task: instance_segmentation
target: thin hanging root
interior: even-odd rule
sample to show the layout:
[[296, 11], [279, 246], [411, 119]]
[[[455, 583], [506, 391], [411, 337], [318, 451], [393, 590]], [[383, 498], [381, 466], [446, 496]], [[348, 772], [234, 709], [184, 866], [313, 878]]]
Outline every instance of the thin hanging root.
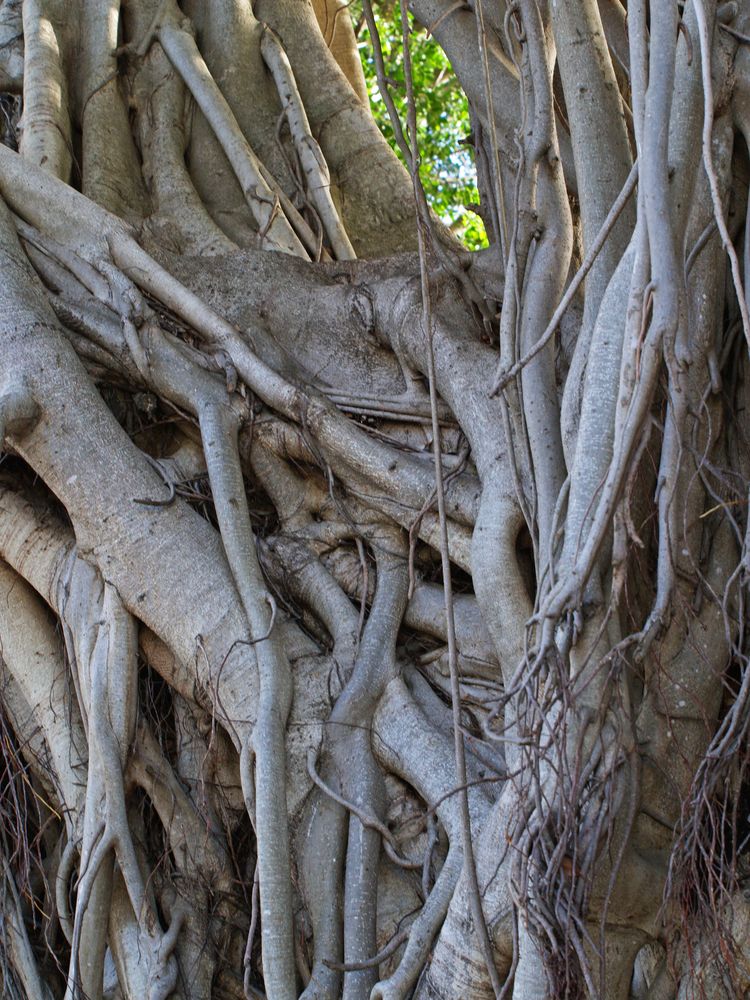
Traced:
[[[429, 233], [429, 220], [424, 216], [418, 228], [422, 307], [422, 321], [427, 340], [427, 369], [433, 437], [433, 450], [440, 533], [440, 549], [444, 589], [457, 785], [462, 789], [459, 793], [463, 855], [471, 890], [471, 910], [482, 953], [495, 997], [501, 997], [502, 985], [495, 965], [479, 888], [474, 852], [468, 794], [465, 744], [461, 724], [461, 708], [455, 623], [441, 446], [441, 430], [438, 413], [434, 345], [434, 323], [426, 257], [426, 238]], [[419, 173], [417, 127], [408, 33], [408, 22], [406, 0], [400, 0], [401, 15], [404, 43], [404, 64], [408, 103], [408, 130], [415, 154], [410, 165], [417, 211], [424, 215], [424, 193]]]
[[138, 47], [139, 54], [145, 54], [153, 38], [157, 38], [172, 64], [181, 77], [212, 128], [234, 171], [250, 208], [262, 233], [265, 247], [307, 259], [307, 254], [285, 214], [279, 210], [280, 200], [277, 192], [267, 182], [264, 169], [243, 134], [228, 103], [211, 75], [191, 33], [187, 29], [188, 22], [173, 0], [163, 4], [151, 29]]
[[[285, 734], [292, 693], [291, 672], [277, 629], [273, 629], [273, 602], [266, 588], [256, 552], [239, 455], [238, 442], [239, 419], [227, 406], [208, 402], [199, 412], [199, 422], [214, 503], [227, 559], [248, 620], [256, 654], [260, 685], [258, 715], [252, 737], [252, 748], [243, 746], [241, 776], [246, 799], [254, 797], [260, 894], [263, 917], [261, 929], [264, 978], [267, 994], [277, 1000], [295, 1000], [294, 933], [288, 824], [286, 799]], [[251, 748], [254, 755], [254, 777], [251, 761]]]
[[317, 210], [336, 257], [341, 260], [357, 258], [331, 196], [331, 183], [329, 169], [319, 145], [313, 136], [291, 66], [280, 40], [267, 25], [261, 37], [261, 53], [274, 79], [285, 113], [298, 156], [306, 177], [309, 196]]
[[378, 832], [382, 838], [384, 847], [390, 859], [396, 864], [402, 867], [412, 869], [421, 868], [422, 862], [412, 862], [400, 855], [396, 841], [388, 827], [374, 816], [367, 813], [363, 808], [339, 795], [328, 785], [324, 781], [317, 772], [315, 763], [316, 751], [312, 747], [308, 752], [307, 761], [308, 774], [316, 785], [320, 789], [335, 802], [353, 814], [363, 826]]
[[11, 868], [4, 855], [0, 855], [0, 898], [2, 898], [4, 919], [3, 924], [3, 946], [10, 952], [13, 966], [21, 981], [27, 1000], [49, 1000], [50, 993], [40, 974], [24, 921], [21, 900]]

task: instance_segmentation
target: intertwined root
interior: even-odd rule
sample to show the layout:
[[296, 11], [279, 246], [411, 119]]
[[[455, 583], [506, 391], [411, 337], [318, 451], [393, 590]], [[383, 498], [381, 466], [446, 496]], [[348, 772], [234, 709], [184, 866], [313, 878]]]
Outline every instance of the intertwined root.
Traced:
[[8, 995], [85, 997], [251, 996], [393, 1000], [463, 996], [666, 995], [676, 969], [681, 999], [700, 981], [721, 998], [721, 975], [745, 989], [743, 865], [746, 846], [737, 833], [748, 719], [745, 595], [748, 576], [746, 408], [746, 180], [748, 36], [742, 4], [607, 4], [510, 3], [506, 11], [414, 0], [408, 5], [445, 47], [469, 99], [493, 252], [468, 256], [429, 212], [422, 181], [407, 4], [402, 2], [407, 123], [399, 122], [371, 4], [364, 4], [385, 104], [408, 172], [403, 170], [365, 108], [354, 33], [340, 0], [193, 3], [168, 0], [0, 1], [0, 86], [24, 96], [18, 153], [0, 145], [0, 345], [0, 444], [11, 453], [0, 486], [1, 777], [0, 856], [8, 930], [0, 942], [0, 971]]

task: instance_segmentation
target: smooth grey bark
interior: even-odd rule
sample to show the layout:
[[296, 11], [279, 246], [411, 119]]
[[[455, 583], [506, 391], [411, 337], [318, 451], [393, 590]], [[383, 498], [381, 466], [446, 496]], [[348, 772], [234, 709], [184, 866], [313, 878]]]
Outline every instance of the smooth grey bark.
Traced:
[[410, 175], [380, 133], [367, 103], [352, 10], [338, 0], [189, 3], [0, 1], [0, 110], [24, 93], [19, 150], [0, 146], [0, 605], [0, 861], [8, 928], [0, 943], [2, 989], [41, 998], [381, 998], [688, 997], [703, 985], [714, 1000], [746, 989], [746, 822], [743, 816], [748, 713], [747, 322], [747, 4], [613, 2], [403, 3], [406, 92], [411, 102], [421, 34], [410, 29], [409, 11], [437, 37], [467, 98], [494, 247], [466, 252], [426, 207], [413, 140], [418, 106], [398, 133]]

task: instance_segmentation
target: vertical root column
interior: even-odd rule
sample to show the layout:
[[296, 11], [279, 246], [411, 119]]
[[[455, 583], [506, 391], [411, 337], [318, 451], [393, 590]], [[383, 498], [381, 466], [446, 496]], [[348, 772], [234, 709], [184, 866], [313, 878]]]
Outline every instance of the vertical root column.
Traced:
[[[242, 133], [230, 107], [210, 73], [191, 34], [186, 30], [185, 21], [175, 4], [169, 4], [160, 16], [155, 29], [158, 39], [172, 64], [180, 75], [215, 133], [235, 173], [250, 208], [260, 228], [262, 243], [268, 248], [307, 258], [307, 254], [285, 214], [284, 200], [279, 191], [270, 185], [265, 170]], [[147, 37], [142, 48], [151, 42]]]
[[[350, 679], [336, 703], [327, 726], [326, 755], [335, 784], [345, 800], [363, 815], [381, 818], [385, 794], [382, 775], [371, 749], [371, 728], [374, 711], [386, 687], [398, 672], [395, 651], [397, 635], [406, 605], [408, 589], [407, 549], [402, 533], [396, 529], [380, 529], [375, 540], [378, 577], [375, 596]], [[346, 847], [343, 894], [343, 956], [347, 966], [369, 961], [376, 951], [377, 882], [381, 842], [380, 833], [353, 814], [346, 819], [341, 803], [322, 803], [312, 821], [309, 836], [326, 851], [319, 859], [308, 858], [306, 877], [310, 881], [317, 868], [331, 903], [341, 894], [334, 891], [341, 877], [343, 852]], [[337, 996], [338, 977], [325, 967], [325, 960], [336, 960], [341, 951], [340, 914], [330, 915], [318, 914], [315, 948], [316, 965], [305, 997]], [[368, 997], [378, 978], [376, 966], [349, 970], [345, 973], [343, 995], [346, 1000], [357, 1000]]]
[[39, 0], [23, 0], [24, 72], [22, 134], [20, 145], [20, 152], [33, 163], [67, 182], [71, 168], [71, 131], [67, 87], [63, 70], [58, 26], [54, 25], [49, 15], [58, 6]]
[[163, 933], [147, 893], [130, 830], [123, 775], [135, 737], [137, 702], [137, 626], [112, 585], [102, 582], [98, 572], [74, 554], [60, 583], [59, 604], [79, 699], [88, 731], [89, 759], [79, 881], [74, 918], [66, 1000], [101, 995], [103, 966], [112, 900], [114, 862], [116, 858], [137, 925], [139, 963], [147, 967], [148, 1000], [162, 1000], [174, 989], [177, 970], [171, 956], [177, 929]]
[[120, 89], [115, 51], [117, 47], [121, 0], [82, 0], [81, 27], [81, 44], [78, 57], [82, 82], [80, 117], [82, 149], [82, 190], [84, 194], [118, 216], [135, 220], [147, 213], [140, 168], [130, 128], [127, 108]]
[[355, 259], [356, 255], [333, 201], [331, 194], [331, 182], [329, 169], [319, 145], [313, 136], [291, 66], [279, 39], [271, 29], [266, 26], [261, 39], [261, 52], [276, 84], [289, 126], [293, 141], [306, 178], [309, 196], [317, 211], [337, 259]]
[[207, 404], [200, 410], [199, 421], [211, 487], [225, 551], [249, 624], [258, 665], [260, 692], [257, 720], [250, 744], [242, 748], [241, 776], [248, 809], [255, 822], [260, 890], [263, 968], [266, 993], [271, 1000], [295, 1000], [296, 996], [290, 854], [286, 797], [285, 736], [292, 695], [291, 671], [275, 623], [275, 603], [267, 590], [257, 557], [238, 450], [238, 418], [228, 405]]

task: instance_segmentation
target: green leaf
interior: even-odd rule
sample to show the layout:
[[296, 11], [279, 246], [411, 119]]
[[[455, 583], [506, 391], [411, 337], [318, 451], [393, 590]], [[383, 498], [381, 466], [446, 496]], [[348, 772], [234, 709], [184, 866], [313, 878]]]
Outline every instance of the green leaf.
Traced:
[[[422, 28], [411, 30], [412, 73], [417, 110], [418, 141], [421, 158], [420, 175], [428, 202], [434, 211], [471, 250], [488, 246], [482, 219], [467, 206], [479, 203], [474, 161], [470, 146], [462, 144], [471, 133], [467, 100], [442, 49]], [[405, 128], [407, 108], [403, 55], [400, 3], [382, 3], [375, 14], [382, 45], [386, 75], [392, 82], [390, 89], [394, 104]], [[378, 85], [371, 40], [367, 28], [363, 23], [359, 36], [359, 48], [374, 116], [383, 134], [400, 157], [389, 116]], [[352, 3], [355, 24], [361, 11], [361, 3]]]

